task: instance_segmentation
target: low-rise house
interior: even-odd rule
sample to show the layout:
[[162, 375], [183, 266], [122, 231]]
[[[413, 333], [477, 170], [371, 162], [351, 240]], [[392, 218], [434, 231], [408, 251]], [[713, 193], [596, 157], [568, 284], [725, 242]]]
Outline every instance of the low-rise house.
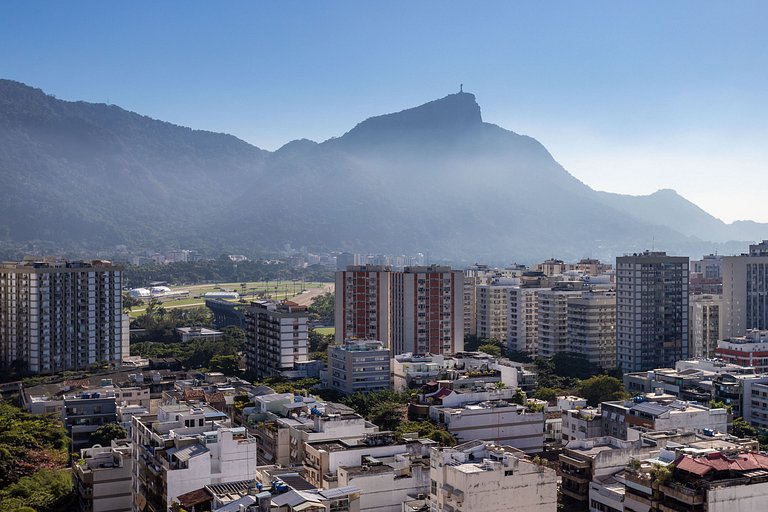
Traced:
[[522, 406], [502, 400], [465, 404], [457, 407], [451, 406], [430, 406], [430, 418], [453, 434], [459, 442], [477, 439], [484, 439], [513, 447], [528, 453], [535, 453], [543, 450], [544, 436], [544, 412], [533, 412]]
[[390, 389], [390, 352], [383, 342], [374, 340], [347, 340], [344, 344], [328, 346], [328, 387], [343, 394], [349, 395], [359, 392], [363, 393]]
[[75, 492], [79, 510], [91, 512], [130, 512], [132, 508], [131, 482], [133, 465], [131, 453], [132, 449], [129, 439], [112, 441], [111, 446], [103, 447], [97, 446], [80, 450], [80, 459], [73, 465], [72, 471]]
[[626, 439], [637, 438], [639, 430], [658, 430], [662, 431], [681, 430], [701, 433], [705, 431], [726, 432], [729, 421], [728, 412], [723, 408], [710, 408], [704, 405], [676, 400], [648, 401], [644, 399], [636, 400], [606, 402], [601, 403], [601, 418], [603, 430], [603, 435]]
[[430, 459], [428, 450], [426, 455], [412, 454], [399, 454], [392, 457], [365, 457], [360, 465], [352, 466], [339, 466], [338, 471], [338, 487], [354, 486], [360, 489], [360, 512], [401, 512], [404, 502], [419, 496], [425, 497], [429, 493], [430, 483]]
[[172, 406], [160, 406], [156, 421], [134, 416], [132, 422], [133, 459], [134, 467], [132, 485], [135, 509], [156, 512], [165, 512], [177, 497], [206, 485], [231, 481], [246, 480], [252, 477], [257, 466], [256, 439], [243, 427], [231, 427], [226, 415], [206, 405], [179, 404]]
[[562, 443], [565, 444], [571, 441], [600, 437], [602, 436], [602, 416], [599, 408], [586, 407], [577, 409], [563, 410], [561, 414], [562, 420], [562, 426], [561, 433]]
[[446, 511], [521, 512], [555, 512], [557, 504], [556, 475], [554, 470], [533, 462], [522, 452], [513, 448], [479, 440], [475, 440], [449, 448], [433, 448], [430, 461], [430, 474], [429, 509]]

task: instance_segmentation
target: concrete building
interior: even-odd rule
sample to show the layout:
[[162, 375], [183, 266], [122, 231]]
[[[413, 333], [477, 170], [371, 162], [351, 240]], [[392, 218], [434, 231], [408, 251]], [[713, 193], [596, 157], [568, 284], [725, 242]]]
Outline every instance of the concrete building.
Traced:
[[223, 332], [217, 330], [200, 327], [180, 327], [175, 330], [177, 335], [182, 342], [190, 342], [196, 340], [204, 340], [215, 341], [220, 339], [224, 336]]
[[393, 272], [389, 266], [353, 266], [336, 274], [336, 341], [342, 342], [348, 339], [375, 339], [384, 342], [390, 349], [393, 355], [409, 352], [419, 354], [449, 354], [463, 349], [464, 321], [463, 305], [464, 301], [463, 273], [446, 267], [432, 265], [427, 267], [407, 267], [401, 272]]
[[688, 327], [688, 258], [668, 256], [663, 252], [646, 252], [617, 258], [616, 266], [617, 276], [617, 365], [626, 372], [632, 372], [664, 367], [672, 367], [677, 360], [687, 359], [689, 342]]
[[399, 454], [392, 457], [366, 457], [361, 465], [351, 466], [339, 466], [338, 471], [338, 487], [353, 486], [360, 489], [360, 512], [401, 512], [403, 508], [403, 503], [410, 500], [412, 496], [425, 496], [429, 493], [430, 485], [430, 459], [428, 451], [426, 456], [420, 456], [408, 454]]
[[64, 402], [64, 425], [68, 432], [72, 441], [72, 448], [76, 450], [91, 445], [90, 436], [100, 427], [104, 425], [117, 422], [116, 405], [115, 397], [95, 393], [83, 393], [77, 396], [65, 397]]
[[446, 367], [445, 358], [443, 355], [436, 355], [432, 354], [422, 355], [416, 355], [409, 353], [396, 355], [391, 361], [392, 381], [394, 391], [404, 391], [413, 388], [417, 388], [422, 386], [428, 382], [439, 379]]
[[75, 493], [79, 510], [85, 512], [130, 512], [132, 508], [131, 484], [133, 463], [131, 453], [132, 449], [129, 440], [116, 440], [106, 447], [96, 446], [80, 450], [80, 459], [72, 467]]
[[756, 373], [768, 373], [768, 330], [749, 329], [743, 336], [735, 336], [725, 340], [719, 341], [715, 350], [715, 356], [727, 363], [753, 368]]
[[679, 430], [700, 433], [705, 431], [727, 432], [729, 417], [725, 408], [710, 408], [702, 405], [684, 402], [670, 398], [665, 398], [664, 402], [656, 402], [646, 401], [636, 402], [632, 400], [624, 401], [602, 402], [601, 407], [601, 418], [604, 436], [610, 436], [622, 439], [635, 439], [641, 431], [657, 430], [662, 431]]
[[723, 257], [722, 263], [724, 310], [724, 324], [726, 337], [742, 336], [748, 329], [768, 329], [768, 262], [768, 240], [756, 245], [750, 245], [749, 254]]
[[339, 486], [337, 471], [343, 466], [352, 467], [375, 464], [382, 458], [404, 454], [418, 458], [429, 457], [429, 451], [432, 446], [437, 446], [436, 442], [426, 439], [410, 439], [398, 441], [392, 432], [380, 432], [362, 437], [343, 440], [308, 442], [305, 447], [304, 468], [304, 477], [311, 484], [318, 488], [333, 488]]
[[483, 285], [487, 283], [492, 272], [486, 265], [476, 265], [472, 266], [464, 271], [463, 291], [464, 295], [463, 305], [464, 315], [464, 337], [477, 336], [477, 320], [476, 316], [477, 308], [477, 286]]
[[328, 347], [328, 386], [332, 389], [347, 395], [359, 392], [369, 392], [390, 389], [390, 352], [381, 341], [371, 340], [348, 340], [342, 345], [334, 345]]
[[568, 297], [567, 310], [567, 323], [569, 347], [570, 352], [584, 356], [588, 361], [601, 368], [608, 369], [616, 367], [616, 292], [585, 292], [578, 296]]
[[335, 340], [340, 343], [348, 339], [374, 339], [383, 341], [387, 346], [391, 346], [391, 298], [392, 272], [390, 267], [378, 266], [352, 265], [336, 273], [335, 292]]
[[690, 260], [690, 274], [700, 274], [705, 279], [722, 279], [722, 268], [723, 256], [712, 254], [704, 255], [701, 260]]
[[282, 372], [294, 370], [298, 362], [308, 361], [308, 318], [307, 307], [288, 301], [277, 302], [271, 301], [254, 301], [246, 311], [246, 370], [258, 379], [281, 376]]
[[581, 297], [583, 290], [583, 282], [565, 282], [553, 288], [538, 291], [538, 349], [537, 353], [539, 357], [551, 357], [559, 353], [569, 352], [571, 348], [569, 336], [568, 305], [571, 298]]
[[515, 279], [503, 278], [494, 278], [489, 283], [476, 285], [476, 312], [475, 316], [476, 324], [476, 335], [482, 339], [494, 339], [504, 342], [508, 337], [508, 329], [509, 293], [511, 289], [519, 285], [519, 281]]
[[248, 433], [245, 427], [230, 427], [227, 416], [207, 406], [191, 407], [187, 403], [173, 406], [160, 406], [156, 421], [147, 418], [133, 417], [132, 422], [133, 465], [132, 488], [134, 510], [145, 510], [151, 512], [166, 512], [178, 496], [211, 484], [252, 479], [257, 467], [257, 440]]
[[587, 439], [602, 436], [601, 410], [590, 407], [577, 409], [566, 409], [561, 412], [562, 418], [561, 440], [564, 445], [571, 441]]
[[768, 457], [762, 454], [753, 452], [729, 456], [716, 452], [701, 456], [680, 455], [673, 464], [670, 478], [658, 486], [657, 510], [705, 510], [709, 512], [758, 511], [765, 509], [765, 504], [768, 499]]
[[68, 261], [49, 258], [42, 260], [32, 259], [17, 263], [0, 263], [0, 369], [8, 370], [12, 368], [38, 374], [49, 374], [73, 370], [86, 370], [105, 365], [118, 368], [123, 357], [129, 355], [128, 338], [122, 307], [122, 268], [107, 261]]
[[463, 327], [463, 272], [444, 266], [431, 265], [419, 267], [406, 267], [404, 271], [393, 274], [392, 299], [392, 343], [390, 347], [393, 355], [409, 352], [420, 354], [452, 354], [463, 350], [464, 325]]
[[220, 299], [205, 298], [205, 306], [210, 309], [213, 315], [213, 323], [216, 329], [223, 329], [227, 327], [232, 326], [245, 330], [246, 325], [244, 309], [243, 305], [238, 303]]
[[528, 453], [535, 453], [543, 450], [544, 436], [544, 412], [530, 412], [526, 407], [503, 400], [488, 400], [478, 403], [467, 403], [457, 406], [440, 405], [430, 407], [430, 418], [438, 424], [443, 426], [461, 442], [477, 439], [485, 439], [513, 447]]
[[[608, 512], [612, 510], [649, 510], [641, 508], [624, 508], [624, 474], [629, 461], [637, 461], [654, 457], [654, 461], [663, 458], [663, 454], [669, 451], [666, 447], [676, 447], [680, 448], [701, 442], [701, 438], [694, 433], [686, 432], [670, 431], [668, 432], [649, 432], [632, 441], [623, 440], [608, 436], [571, 441], [564, 448], [559, 457], [562, 479], [561, 492], [565, 509], [570, 510], [588, 509], [591, 511]], [[708, 439], [713, 443], [727, 444], [713, 437]], [[669, 461], [675, 456], [671, 455]]]
[[507, 345], [510, 349], [531, 354], [537, 354], [539, 343], [538, 316], [538, 293], [545, 289], [536, 285], [536, 282], [510, 289], [508, 301], [509, 309], [507, 325]]
[[714, 358], [718, 342], [723, 339], [725, 331], [723, 318], [724, 303], [722, 295], [708, 295], [691, 295], [689, 306], [690, 310], [689, 315], [690, 325], [689, 332], [690, 336], [689, 351], [689, 358]]
[[431, 484], [428, 501], [430, 511], [535, 512], [555, 512], [557, 505], [556, 474], [554, 470], [532, 462], [521, 452], [510, 447], [479, 440], [475, 440], [449, 448], [433, 448], [430, 463]]

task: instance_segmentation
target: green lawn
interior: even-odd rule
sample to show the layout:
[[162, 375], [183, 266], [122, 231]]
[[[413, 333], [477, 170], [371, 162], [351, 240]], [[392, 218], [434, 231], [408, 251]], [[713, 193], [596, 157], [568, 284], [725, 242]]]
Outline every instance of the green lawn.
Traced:
[[[225, 283], [179, 286], [171, 286], [171, 291], [189, 291], [189, 298], [176, 299], [170, 298], [166, 300], [160, 299], [166, 309], [180, 307], [193, 307], [204, 306], [204, 295], [209, 292], [238, 292], [244, 300], [257, 299], [264, 295], [272, 299], [278, 300], [289, 299], [301, 294], [302, 290], [302, 281], [281, 280], [283, 281], [265, 281], [255, 282], [239, 283]], [[316, 282], [304, 282], [303, 289], [308, 290], [320, 288], [330, 283]], [[135, 318], [144, 313], [146, 307], [140, 306], [132, 309], [128, 316]]]
[[319, 334], [324, 335], [335, 335], [335, 328], [333, 327], [323, 327], [319, 328], [315, 328], [314, 331]]

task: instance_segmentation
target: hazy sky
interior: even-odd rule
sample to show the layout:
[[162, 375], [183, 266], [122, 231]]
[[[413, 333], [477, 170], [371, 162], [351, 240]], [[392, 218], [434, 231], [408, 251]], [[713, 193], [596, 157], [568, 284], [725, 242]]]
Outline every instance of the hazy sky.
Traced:
[[768, 95], [768, 2], [644, 1], [417, 2], [413, 1], [184, 2], [37, 2], [4, 0], [0, 5], [0, 76], [25, 82], [63, 99], [113, 103], [136, 112], [190, 127], [231, 133], [262, 148], [273, 149], [295, 138], [325, 139], [342, 134], [366, 117], [408, 108], [457, 91], [460, 83], [476, 95], [486, 121], [538, 138], [567, 170], [595, 189], [644, 195], [660, 188], [673, 188], [722, 220], [751, 219], [768, 222]]

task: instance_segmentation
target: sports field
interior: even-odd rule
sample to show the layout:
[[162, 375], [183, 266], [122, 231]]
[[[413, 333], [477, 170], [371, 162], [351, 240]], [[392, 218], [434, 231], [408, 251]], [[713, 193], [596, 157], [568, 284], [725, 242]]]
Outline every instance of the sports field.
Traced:
[[[270, 298], [276, 300], [291, 299], [300, 304], [309, 305], [312, 298], [327, 292], [333, 292], [334, 284], [325, 282], [307, 282], [287, 280], [279, 281], [266, 281], [239, 283], [224, 283], [181, 286], [170, 286], [172, 292], [189, 291], [188, 296], [179, 298], [169, 297], [158, 297], [166, 309], [204, 306], [204, 294], [211, 292], [237, 292], [244, 300], [254, 300], [262, 298]], [[131, 309], [130, 316], [134, 318], [140, 316], [146, 310], [146, 306], [139, 306]]]

